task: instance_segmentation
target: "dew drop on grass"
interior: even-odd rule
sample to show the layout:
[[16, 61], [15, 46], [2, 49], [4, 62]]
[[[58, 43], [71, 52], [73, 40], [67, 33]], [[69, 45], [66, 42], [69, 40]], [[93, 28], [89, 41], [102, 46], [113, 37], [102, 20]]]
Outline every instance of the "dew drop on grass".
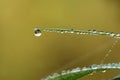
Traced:
[[35, 28], [34, 30], [34, 34], [36, 37], [40, 37], [42, 34], [40, 29], [39, 28]]
[[71, 73], [74, 73], [82, 71], [80, 69], [80, 68], [76, 68], [72, 70]]
[[59, 32], [62, 34], [65, 32], [63, 31]]

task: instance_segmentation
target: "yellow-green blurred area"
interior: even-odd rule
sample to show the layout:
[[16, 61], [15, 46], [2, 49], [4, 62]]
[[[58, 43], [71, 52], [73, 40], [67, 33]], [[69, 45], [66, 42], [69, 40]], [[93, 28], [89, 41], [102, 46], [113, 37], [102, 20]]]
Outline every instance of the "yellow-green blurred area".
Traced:
[[[70, 69], [77, 67], [90, 66], [88, 65], [95, 64], [100, 64], [104, 57], [108, 52], [112, 45], [115, 41], [116, 39], [104, 36], [83, 35], [69, 34], [63, 34], [43, 32], [41, 37], [36, 37], [35, 38], [33, 29], [36, 27], [40, 27], [47, 28], [45, 27], [64, 28], [70, 28], [84, 30], [94, 29], [102, 31], [112, 31], [118, 33], [120, 33], [120, 24], [119, 26], [120, 20], [120, 1], [118, 0], [0, 0], [0, 80], [39, 80], [44, 77], [52, 73], [57, 72], [59, 73], [60, 71]], [[101, 72], [91, 76], [84, 77], [82, 80], [106, 80], [113, 77], [120, 73], [120, 72], [116, 70], [117, 71], [109, 71], [103, 74]], [[112, 51], [109, 56], [105, 59], [104, 63], [106, 63], [119, 62], [120, 60], [119, 55], [120, 57], [120, 42], [119, 42], [113, 47]]]

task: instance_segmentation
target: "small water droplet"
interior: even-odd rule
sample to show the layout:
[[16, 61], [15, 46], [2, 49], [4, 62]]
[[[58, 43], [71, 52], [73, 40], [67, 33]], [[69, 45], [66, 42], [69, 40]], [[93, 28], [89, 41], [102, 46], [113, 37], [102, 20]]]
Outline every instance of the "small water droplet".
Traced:
[[116, 34], [115, 37], [116, 38], [120, 39], [120, 34]]
[[59, 32], [62, 34], [65, 32], [63, 31]]
[[78, 34], [87, 34], [85, 32], [81, 32]]
[[66, 33], [68, 33], [68, 31], [63, 31]]
[[79, 72], [80, 72], [80, 68], [76, 68], [71, 71], [72, 73]]
[[[99, 34], [103, 35], [104, 33], [104, 31], [99, 31]], [[109, 34], [109, 33], [108, 32], [108, 34]]]
[[90, 67], [93, 69], [97, 69], [98, 68], [96, 64], [94, 64]]
[[109, 35], [112, 37], [116, 36], [115, 35], [113, 32]]
[[70, 33], [74, 33], [74, 29], [71, 29]]
[[95, 30], [94, 29], [92, 33], [96, 34], [98, 32]]
[[88, 68], [84, 67], [81, 69], [84, 71], [88, 70]]
[[51, 76], [56, 77], [61, 76], [57, 73], [55, 73]]
[[101, 71], [104, 73], [107, 71], [105, 70]]
[[101, 64], [103, 69], [106, 69], [107, 67], [107, 65], [105, 64]]
[[67, 70], [66, 73], [68, 74], [72, 71], [69, 70]]
[[112, 52], [111, 48], [108, 52], [108, 53]]
[[66, 73], [66, 71], [64, 69], [61, 74], [61, 75], [65, 75]]
[[76, 32], [76, 34], [81, 34], [78, 32]]
[[34, 34], [36, 37], [40, 37], [42, 34], [40, 29], [39, 28], [35, 28], [34, 30]]
[[109, 63], [108, 65], [107, 63], [107, 68], [112, 68], [111, 63]]

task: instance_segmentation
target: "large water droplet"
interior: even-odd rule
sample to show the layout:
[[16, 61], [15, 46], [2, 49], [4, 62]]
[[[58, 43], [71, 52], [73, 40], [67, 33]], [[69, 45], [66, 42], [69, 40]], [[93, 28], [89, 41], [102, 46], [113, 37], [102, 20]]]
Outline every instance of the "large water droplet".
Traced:
[[40, 29], [39, 28], [35, 28], [34, 30], [34, 34], [36, 37], [40, 37], [42, 34]]

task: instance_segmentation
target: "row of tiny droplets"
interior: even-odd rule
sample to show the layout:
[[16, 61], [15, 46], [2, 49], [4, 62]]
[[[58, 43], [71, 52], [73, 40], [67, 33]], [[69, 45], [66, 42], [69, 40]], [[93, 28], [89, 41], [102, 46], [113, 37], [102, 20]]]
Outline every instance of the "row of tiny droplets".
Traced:
[[61, 76], [74, 73], [79, 73], [77, 72], [83, 71], [96, 70], [103, 69], [101, 70], [114, 69], [120, 69], [120, 63], [111, 63], [113, 64], [110, 63], [108, 64], [102, 64], [98, 65], [94, 64], [92, 66], [88, 67], [83, 67], [82, 69], [78, 68], [72, 69], [73, 70], [62, 71], [62, 73], [61, 74], [55, 73], [51, 76], [46, 77], [46, 78], [40, 80], [47, 80], [55, 78]]
[[42, 30], [48, 32], [52, 32], [65, 33], [69, 33], [82, 34], [86, 34], [99, 35], [104, 35], [109, 36], [115, 38], [120, 39], [120, 34], [111, 32], [100, 31], [94, 30], [79, 30], [69, 29], [55, 28], [39, 28], [42, 32]]

